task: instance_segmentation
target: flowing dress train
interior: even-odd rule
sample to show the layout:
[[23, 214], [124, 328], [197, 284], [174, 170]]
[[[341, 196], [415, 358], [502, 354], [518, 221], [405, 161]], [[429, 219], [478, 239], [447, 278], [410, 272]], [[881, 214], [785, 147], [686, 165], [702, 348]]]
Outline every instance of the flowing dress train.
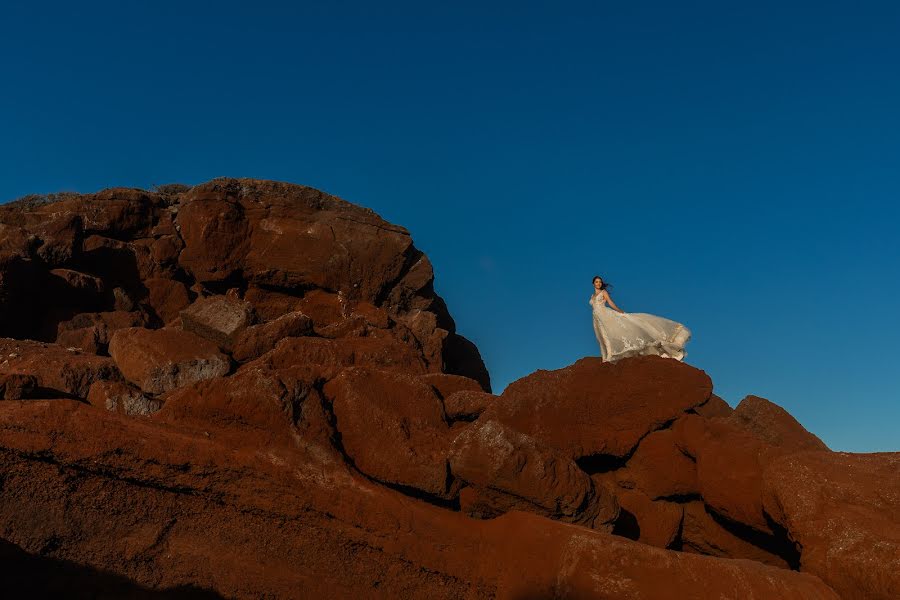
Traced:
[[682, 361], [686, 355], [684, 347], [691, 337], [691, 331], [683, 325], [669, 319], [646, 313], [621, 313], [609, 307], [604, 299], [599, 295], [593, 295], [589, 301], [592, 307], [594, 331], [598, 341], [604, 361], [613, 362], [623, 357], [653, 354]]

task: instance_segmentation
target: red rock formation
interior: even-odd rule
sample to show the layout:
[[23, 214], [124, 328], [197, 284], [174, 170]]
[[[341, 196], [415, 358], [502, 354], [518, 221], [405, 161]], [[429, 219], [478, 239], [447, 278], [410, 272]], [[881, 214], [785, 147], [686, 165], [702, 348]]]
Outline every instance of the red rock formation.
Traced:
[[7, 569], [36, 569], [23, 593], [9, 587], [22, 573], [7, 575], [5, 593], [115, 596], [146, 589], [168, 593], [198, 588], [227, 597], [578, 598], [690, 597], [827, 598], [897, 597], [900, 496], [896, 456], [833, 453], [778, 406], [749, 396], [734, 411], [714, 393], [706, 372], [659, 356], [630, 358], [611, 365], [591, 357], [554, 371], [538, 370], [494, 397], [479, 351], [461, 335], [434, 286], [433, 268], [406, 231], [365, 209], [313, 189], [275, 182], [220, 179], [189, 189], [166, 187], [158, 192], [122, 189], [42, 200], [34, 197], [0, 207], [0, 336], [0, 431], [0, 554]]

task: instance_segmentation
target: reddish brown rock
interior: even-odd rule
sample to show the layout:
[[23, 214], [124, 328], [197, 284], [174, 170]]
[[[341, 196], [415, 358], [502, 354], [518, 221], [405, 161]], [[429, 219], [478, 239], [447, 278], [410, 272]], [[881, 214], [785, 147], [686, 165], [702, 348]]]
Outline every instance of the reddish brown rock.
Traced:
[[279, 341], [291, 337], [305, 336], [312, 333], [312, 324], [310, 318], [301, 312], [289, 313], [269, 322], [252, 326], [240, 332], [233, 345], [232, 354], [233, 358], [240, 362], [244, 362], [255, 359], [273, 349]]
[[784, 453], [780, 449], [767, 445], [752, 435], [741, 430], [722, 419], [707, 419], [694, 415], [687, 415], [676, 422], [673, 427], [676, 443], [683, 451], [696, 459], [697, 481], [703, 500], [721, 516], [766, 534], [774, 533], [763, 509], [762, 494], [762, 474], [768, 462]]
[[228, 440], [230, 444], [267, 448], [277, 445], [293, 447], [297, 432], [295, 423], [301, 420], [302, 408], [306, 402], [320, 403], [319, 393], [315, 387], [319, 380], [315, 370], [298, 367], [276, 371], [258, 367], [244, 370], [231, 377], [223, 377], [202, 381], [167, 394], [165, 406], [156, 418], [172, 423], [185, 424], [203, 429], [216, 439]]
[[105, 353], [112, 333], [119, 329], [141, 326], [147, 323], [144, 315], [139, 312], [114, 311], [110, 312], [78, 313], [72, 319], [58, 323], [56, 343], [65, 348], [73, 347], [92, 354]]
[[66, 264], [79, 254], [83, 237], [83, 224], [80, 215], [63, 213], [47, 215], [47, 219], [37, 223], [33, 229], [39, 240], [36, 252], [37, 256], [50, 266]]
[[[692, 501], [684, 505], [684, 516], [681, 537], [683, 551], [725, 558], [742, 558], [782, 568], [790, 568], [791, 564], [782, 556], [772, 551], [778, 547], [774, 541], [767, 540], [769, 549], [754, 544], [726, 529], [721, 521], [717, 521], [701, 501]], [[783, 551], [791, 555], [791, 549], [784, 548]]]
[[267, 322], [293, 312], [302, 312], [301, 305], [304, 299], [298, 296], [264, 288], [251, 284], [245, 293], [243, 299], [252, 305], [255, 313], [260, 321]]
[[454, 421], [470, 421], [474, 420], [495, 402], [499, 400], [498, 396], [480, 391], [461, 390], [452, 394], [444, 399], [445, 412], [449, 420]]
[[163, 278], [151, 278], [143, 282], [148, 292], [148, 303], [164, 325], [179, 317], [181, 311], [190, 305], [190, 297], [186, 286], [181, 282], [175, 280]]
[[734, 561], [668, 551], [518, 511], [483, 522], [406, 497], [353, 475], [339, 464], [313, 453], [235, 452], [204, 436], [188, 436], [173, 427], [99, 411], [68, 401], [0, 404], [0, 477], [0, 518], [6, 539], [31, 553], [50, 552], [53, 558], [91, 564], [94, 569], [123, 577], [153, 591], [191, 585], [231, 598], [292, 597], [300, 590], [312, 597], [359, 596], [451, 598], [503, 598], [552, 597], [660, 598], [673, 596], [695, 598], [838, 599], [817, 577], [745, 561]]
[[713, 393], [707, 402], [692, 409], [699, 415], [707, 418], [720, 417], [727, 417], [732, 414], [733, 410], [723, 399]]
[[612, 532], [660, 548], [669, 548], [676, 542], [681, 531], [683, 512], [682, 504], [652, 499], [640, 491], [625, 489], [617, 489], [615, 495], [622, 512], [617, 521], [617, 528]]
[[615, 519], [618, 509], [614, 498], [603, 488], [595, 489], [590, 477], [576, 466], [573, 460], [557, 451], [541, 445], [529, 436], [512, 430], [493, 420], [478, 422], [464, 429], [452, 442], [449, 455], [450, 467], [453, 474], [478, 489], [482, 504], [489, 503], [484, 500], [485, 493], [495, 496], [490, 503], [497, 513], [514, 509], [532, 511], [552, 518], [585, 525], [589, 527], [600, 526]]
[[147, 330], [140, 327], [116, 330], [109, 342], [109, 352], [124, 377], [146, 393], [160, 394], [194, 382], [227, 374], [230, 369], [229, 359], [220, 353], [215, 344], [189, 332], [173, 329]]
[[343, 447], [360, 471], [381, 481], [415, 488], [436, 496], [446, 496], [451, 492], [447, 462], [449, 429], [445, 420], [441, 403], [430, 386], [411, 376], [359, 367], [349, 367], [325, 385], [324, 392], [331, 401]]
[[483, 391], [481, 385], [475, 380], [468, 377], [443, 373], [429, 373], [421, 376], [421, 379], [431, 385], [442, 399], [445, 399], [457, 391]]
[[135, 387], [120, 381], [99, 381], [92, 384], [86, 400], [93, 406], [122, 414], [136, 416], [136, 415], [145, 416], [157, 412], [162, 406], [162, 402], [157, 399], [148, 397]]
[[179, 264], [201, 282], [225, 280], [230, 277], [241, 268], [249, 246], [249, 224], [239, 203], [224, 194], [220, 194], [208, 186], [198, 186], [189, 193], [189, 199], [181, 205], [176, 220], [185, 246], [179, 257]]
[[793, 453], [773, 461], [764, 473], [765, 508], [783, 526], [802, 548], [800, 570], [817, 575], [846, 599], [888, 600], [900, 597], [900, 453], [857, 454], [822, 451]]
[[61, 397], [72, 396], [80, 398], [86, 398], [90, 387], [97, 380], [118, 380], [121, 376], [112, 359], [68, 350], [57, 345], [31, 341], [0, 338], [0, 376], [20, 375], [33, 377], [36, 385], [30, 394], [39, 394], [43, 397]]
[[498, 400], [482, 414], [481, 419], [494, 419], [563, 451], [573, 458], [602, 454], [622, 457], [628, 455], [643, 436], [707, 400], [711, 392], [712, 385], [706, 373], [678, 361], [652, 356], [631, 358], [613, 363], [603, 362], [600, 358], [590, 357], [581, 359], [569, 367], [552, 371], [540, 370], [509, 385]]
[[277, 343], [275, 349], [258, 359], [273, 368], [301, 365], [319, 365], [330, 368], [335, 373], [345, 366], [367, 366], [382, 370], [388, 370], [413, 374], [422, 374], [425, 370], [422, 360], [408, 347], [388, 338], [345, 338], [333, 340], [309, 337], [285, 338]]
[[315, 333], [320, 336], [325, 338], [334, 339], [346, 337], [361, 337], [366, 335], [369, 327], [364, 317], [358, 315], [349, 317], [338, 322], [325, 326], [315, 328]]
[[687, 456], [676, 446], [674, 433], [668, 429], [653, 432], [646, 436], [639, 444], [633, 456], [629, 459], [625, 468], [615, 472], [620, 486], [639, 490], [652, 499], [671, 497], [695, 496], [699, 494], [696, 466], [693, 460]]
[[37, 379], [34, 375], [30, 375], [18, 373], [0, 373], [0, 397], [5, 400], [19, 400], [27, 398], [33, 394], [38, 385]]
[[779, 406], [761, 397], [749, 395], [744, 398], [729, 417], [729, 421], [742, 429], [751, 433], [768, 444], [790, 450], [828, 450], [827, 446], [817, 437], [808, 431], [787, 412]]
[[239, 335], [253, 323], [252, 307], [249, 303], [222, 295], [216, 295], [197, 300], [187, 308], [180, 312], [181, 321], [183, 329], [213, 342], [221, 348], [229, 350]]

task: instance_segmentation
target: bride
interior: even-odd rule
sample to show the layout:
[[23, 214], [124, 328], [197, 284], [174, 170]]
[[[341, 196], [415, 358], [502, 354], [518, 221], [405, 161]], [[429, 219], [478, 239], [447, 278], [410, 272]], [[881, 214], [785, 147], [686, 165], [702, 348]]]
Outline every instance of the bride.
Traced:
[[681, 360], [687, 355], [683, 347], [691, 338], [691, 331], [680, 323], [654, 315], [643, 313], [625, 313], [615, 303], [607, 290], [610, 286], [596, 275], [593, 279], [594, 292], [590, 300], [593, 311], [593, 327], [602, 352], [603, 360], [613, 362], [624, 357], [651, 354]]

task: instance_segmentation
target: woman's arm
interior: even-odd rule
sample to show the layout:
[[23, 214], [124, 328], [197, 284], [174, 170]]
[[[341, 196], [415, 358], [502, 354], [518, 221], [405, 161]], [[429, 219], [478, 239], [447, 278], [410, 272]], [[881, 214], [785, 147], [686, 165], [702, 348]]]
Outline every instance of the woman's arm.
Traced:
[[625, 312], [619, 308], [612, 299], [608, 292], [609, 291], [603, 290], [604, 297], [611, 307], [621, 313]]

